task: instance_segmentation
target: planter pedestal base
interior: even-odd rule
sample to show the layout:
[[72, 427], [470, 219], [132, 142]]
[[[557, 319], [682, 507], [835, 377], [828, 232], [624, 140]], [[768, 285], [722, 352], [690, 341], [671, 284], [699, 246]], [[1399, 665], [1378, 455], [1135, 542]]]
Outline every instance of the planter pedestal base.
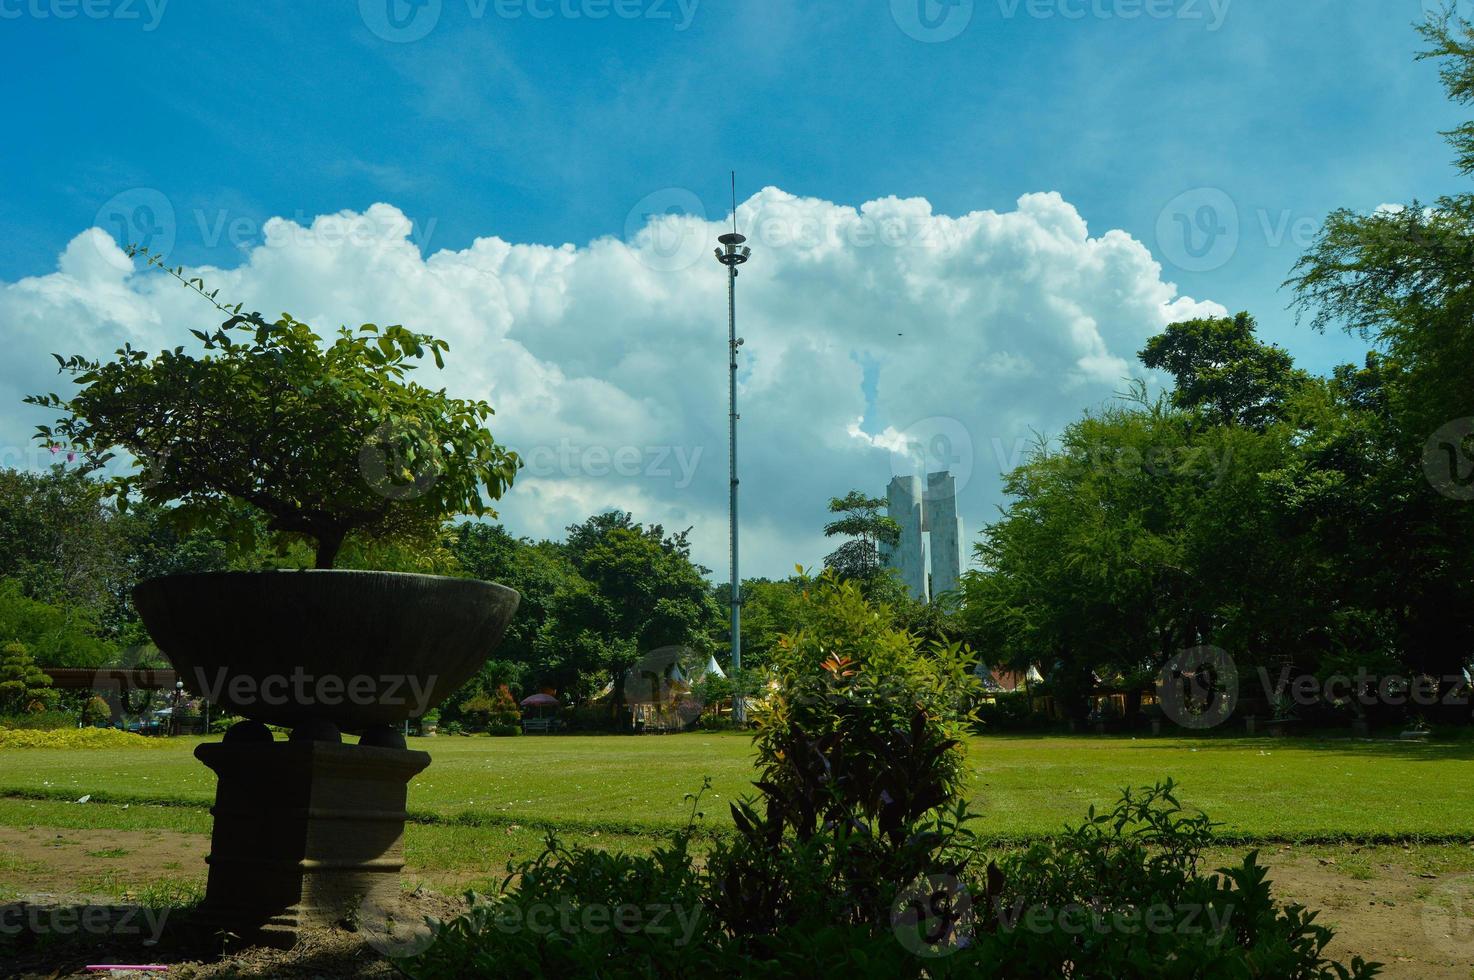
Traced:
[[210, 933], [225, 931], [246, 942], [290, 949], [304, 929], [331, 926], [367, 907], [390, 908], [398, 901], [407, 783], [431, 762], [429, 753], [371, 745], [347, 745], [331, 740], [260, 741], [245, 731], [242, 738], [198, 745], [194, 755], [218, 775], [206, 898], [192, 920]]

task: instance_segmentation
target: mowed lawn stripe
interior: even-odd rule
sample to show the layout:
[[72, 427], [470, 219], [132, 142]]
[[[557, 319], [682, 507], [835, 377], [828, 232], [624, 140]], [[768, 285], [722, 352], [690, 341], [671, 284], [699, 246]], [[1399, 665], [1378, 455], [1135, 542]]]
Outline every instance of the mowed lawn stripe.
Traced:
[[[1108, 807], [1122, 787], [1176, 778], [1184, 805], [1207, 811], [1230, 839], [1474, 839], [1474, 744], [1300, 739], [987, 736], [968, 740], [973, 796], [981, 834], [1020, 839], [1049, 834], [1083, 818], [1089, 806]], [[410, 746], [431, 751], [435, 763], [410, 785], [409, 808], [417, 822], [471, 826], [508, 825], [641, 835], [683, 826], [691, 804], [683, 798], [710, 776], [713, 785], [700, 804], [714, 830], [727, 825], [730, 800], [753, 791], [751, 739], [739, 733], [639, 737], [580, 736], [414, 739]], [[11, 750], [0, 752], [0, 795], [149, 802], [205, 808], [213, 801], [214, 776], [190, 754], [198, 739], [178, 739], [166, 750]]]

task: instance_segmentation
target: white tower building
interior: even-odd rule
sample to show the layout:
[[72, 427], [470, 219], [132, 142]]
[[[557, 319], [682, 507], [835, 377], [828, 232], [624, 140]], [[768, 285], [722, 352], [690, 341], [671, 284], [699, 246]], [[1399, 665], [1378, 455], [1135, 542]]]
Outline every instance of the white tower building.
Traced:
[[929, 534], [930, 565], [931, 577], [928, 590], [931, 597], [958, 588], [961, 571], [961, 543], [964, 535], [961, 520], [957, 512], [955, 478], [948, 472], [929, 474], [923, 512], [923, 527]]
[[895, 548], [881, 545], [881, 558], [884, 566], [895, 570], [913, 597], [925, 603], [939, 593], [958, 588], [962, 566], [961, 548], [964, 538], [962, 522], [957, 512], [955, 478], [948, 472], [928, 474], [924, 488], [921, 476], [895, 477], [887, 490], [888, 513], [901, 527], [900, 541]]
[[881, 545], [881, 558], [884, 565], [897, 571], [901, 580], [913, 597], [925, 602], [928, 596], [926, 567], [924, 557], [922, 484], [919, 476], [895, 477], [888, 486], [888, 515], [900, 525], [900, 541], [896, 547]]

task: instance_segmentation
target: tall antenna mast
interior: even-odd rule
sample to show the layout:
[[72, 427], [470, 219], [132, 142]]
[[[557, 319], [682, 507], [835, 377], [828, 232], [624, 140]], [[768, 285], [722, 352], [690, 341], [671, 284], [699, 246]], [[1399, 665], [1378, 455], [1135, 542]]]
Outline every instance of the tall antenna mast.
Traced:
[[735, 284], [738, 274], [738, 266], [746, 262], [752, 250], [744, 244], [746, 240], [737, 230], [735, 171], [731, 171], [733, 232], [719, 236], [720, 247], [715, 250], [717, 260], [728, 269], [729, 376], [729, 459], [730, 481], [729, 487], [730, 579], [730, 627], [731, 665], [738, 687], [733, 703], [734, 719], [740, 723], [745, 721], [745, 703], [740, 684], [741, 652], [740, 626], [742, 597], [739, 564], [737, 451], [737, 423], [739, 419], [736, 398], [738, 351], [744, 341], [735, 334]]

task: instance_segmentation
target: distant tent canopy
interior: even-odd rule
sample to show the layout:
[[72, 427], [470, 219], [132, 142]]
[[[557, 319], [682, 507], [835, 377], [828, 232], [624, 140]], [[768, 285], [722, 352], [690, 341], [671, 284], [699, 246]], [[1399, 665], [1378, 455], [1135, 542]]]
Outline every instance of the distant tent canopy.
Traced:
[[621, 686], [625, 703], [633, 705], [671, 703], [689, 694], [694, 679], [698, 679], [705, 671], [693, 671], [690, 677], [682, 667], [683, 663], [689, 665], [697, 662], [695, 652], [688, 647], [680, 646], [660, 647], [644, 655], [637, 664], [625, 673]]
[[1026, 671], [1022, 673], [1001, 668], [991, 668], [979, 663], [975, 671], [982, 683], [984, 690], [992, 692], [1014, 692], [1033, 684], [1043, 683], [1043, 677], [1034, 665], [1030, 665]]
[[[625, 706], [647, 713], [654, 711], [673, 712], [688, 721], [701, 713], [702, 705], [696, 695], [695, 686], [707, 678], [726, 678], [726, 674], [713, 655], [708, 655], [703, 662], [698, 653], [689, 647], [672, 646], [659, 648], [647, 654], [620, 678], [619, 688]], [[596, 703], [610, 701], [616, 693], [616, 685], [611, 680], [593, 699]]]

